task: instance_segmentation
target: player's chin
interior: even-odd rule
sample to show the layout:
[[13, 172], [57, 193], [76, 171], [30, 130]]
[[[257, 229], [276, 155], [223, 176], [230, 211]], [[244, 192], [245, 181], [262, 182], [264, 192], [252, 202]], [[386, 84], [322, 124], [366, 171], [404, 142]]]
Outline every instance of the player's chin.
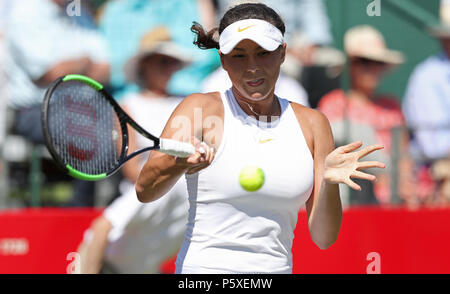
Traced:
[[246, 89], [246, 97], [248, 100], [256, 102], [261, 101], [265, 99], [269, 96], [270, 92], [268, 89]]
[[256, 101], [260, 101], [265, 99], [270, 96], [273, 92], [275, 85], [273, 85], [266, 80], [264, 83], [257, 87], [249, 87], [247, 84], [245, 88], [247, 96], [250, 100]]

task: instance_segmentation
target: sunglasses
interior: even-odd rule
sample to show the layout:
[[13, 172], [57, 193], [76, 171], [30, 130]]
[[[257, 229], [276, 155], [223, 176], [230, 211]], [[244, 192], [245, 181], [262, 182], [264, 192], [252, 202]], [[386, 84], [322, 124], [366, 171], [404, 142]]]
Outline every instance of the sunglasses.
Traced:
[[386, 66], [387, 64], [387, 63], [380, 61], [378, 61], [366, 58], [361, 57], [357, 57], [352, 59], [352, 62], [363, 66]]

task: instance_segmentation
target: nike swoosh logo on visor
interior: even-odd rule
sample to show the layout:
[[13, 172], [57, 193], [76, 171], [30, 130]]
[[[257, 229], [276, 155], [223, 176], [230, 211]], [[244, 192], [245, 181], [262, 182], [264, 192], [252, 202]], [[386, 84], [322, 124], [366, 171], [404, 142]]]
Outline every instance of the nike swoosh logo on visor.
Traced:
[[266, 139], [264, 140], [260, 139], [259, 142], [259, 144], [263, 144], [267, 142], [274, 140], [272, 139]]
[[249, 28], [254, 26], [256, 25], [251, 25], [246, 27], [245, 27], [241, 29], [242, 28], [238, 28], [238, 32], [241, 32], [248, 29]]

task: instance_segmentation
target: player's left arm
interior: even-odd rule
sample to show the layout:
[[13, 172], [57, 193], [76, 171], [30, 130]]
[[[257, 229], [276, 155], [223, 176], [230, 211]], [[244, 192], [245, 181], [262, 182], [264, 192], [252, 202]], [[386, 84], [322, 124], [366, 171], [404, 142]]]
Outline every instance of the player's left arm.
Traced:
[[356, 190], [361, 190], [361, 187], [351, 180], [357, 178], [374, 181], [377, 178], [375, 176], [359, 171], [362, 169], [375, 167], [384, 168], [384, 164], [376, 161], [358, 161], [363, 157], [376, 150], [384, 147], [380, 145], [369, 146], [357, 151], [354, 151], [362, 146], [362, 142], [355, 142], [335, 149], [333, 136], [329, 122], [325, 115], [318, 111], [312, 111], [310, 121], [315, 123], [312, 128], [314, 167], [314, 188], [311, 196], [306, 203], [306, 208], [308, 216], [308, 224], [311, 237], [318, 247], [322, 249], [327, 249], [336, 241], [339, 233], [342, 217], [342, 207], [340, 197], [338, 183], [346, 184]]

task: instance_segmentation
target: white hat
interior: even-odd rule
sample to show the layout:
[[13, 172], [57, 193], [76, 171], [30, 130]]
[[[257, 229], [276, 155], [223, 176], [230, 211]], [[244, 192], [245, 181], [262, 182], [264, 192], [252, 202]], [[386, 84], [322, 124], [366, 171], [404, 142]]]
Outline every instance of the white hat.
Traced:
[[440, 24], [438, 25], [431, 26], [429, 29], [430, 34], [438, 38], [450, 38], [450, 0], [441, 0], [439, 15], [440, 13]]
[[181, 62], [183, 67], [189, 65], [192, 61], [192, 57], [173, 42], [172, 41], [168, 30], [164, 27], [157, 27], [143, 36], [140, 42], [140, 46], [138, 52], [125, 63], [124, 69], [125, 75], [128, 81], [140, 83], [140, 79], [138, 71], [139, 65], [144, 57], [154, 54], [162, 54], [176, 59]]
[[241, 20], [234, 23], [225, 28], [223, 32], [220, 34], [219, 43], [221, 53], [226, 54], [230, 53], [237, 44], [243, 40], [246, 39], [252, 40], [266, 50], [271, 51], [275, 50], [284, 43], [283, 35], [280, 30], [273, 25], [266, 21], [258, 19], [244, 19], [246, 20]]
[[394, 65], [404, 63], [404, 58], [402, 52], [389, 49], [386, 46], [384, 38], [380, 32], [371, 26], [367, 25], [359, 25], [348, 30], [344, 36], [344, 49], [349, 57], [361, 57]]

